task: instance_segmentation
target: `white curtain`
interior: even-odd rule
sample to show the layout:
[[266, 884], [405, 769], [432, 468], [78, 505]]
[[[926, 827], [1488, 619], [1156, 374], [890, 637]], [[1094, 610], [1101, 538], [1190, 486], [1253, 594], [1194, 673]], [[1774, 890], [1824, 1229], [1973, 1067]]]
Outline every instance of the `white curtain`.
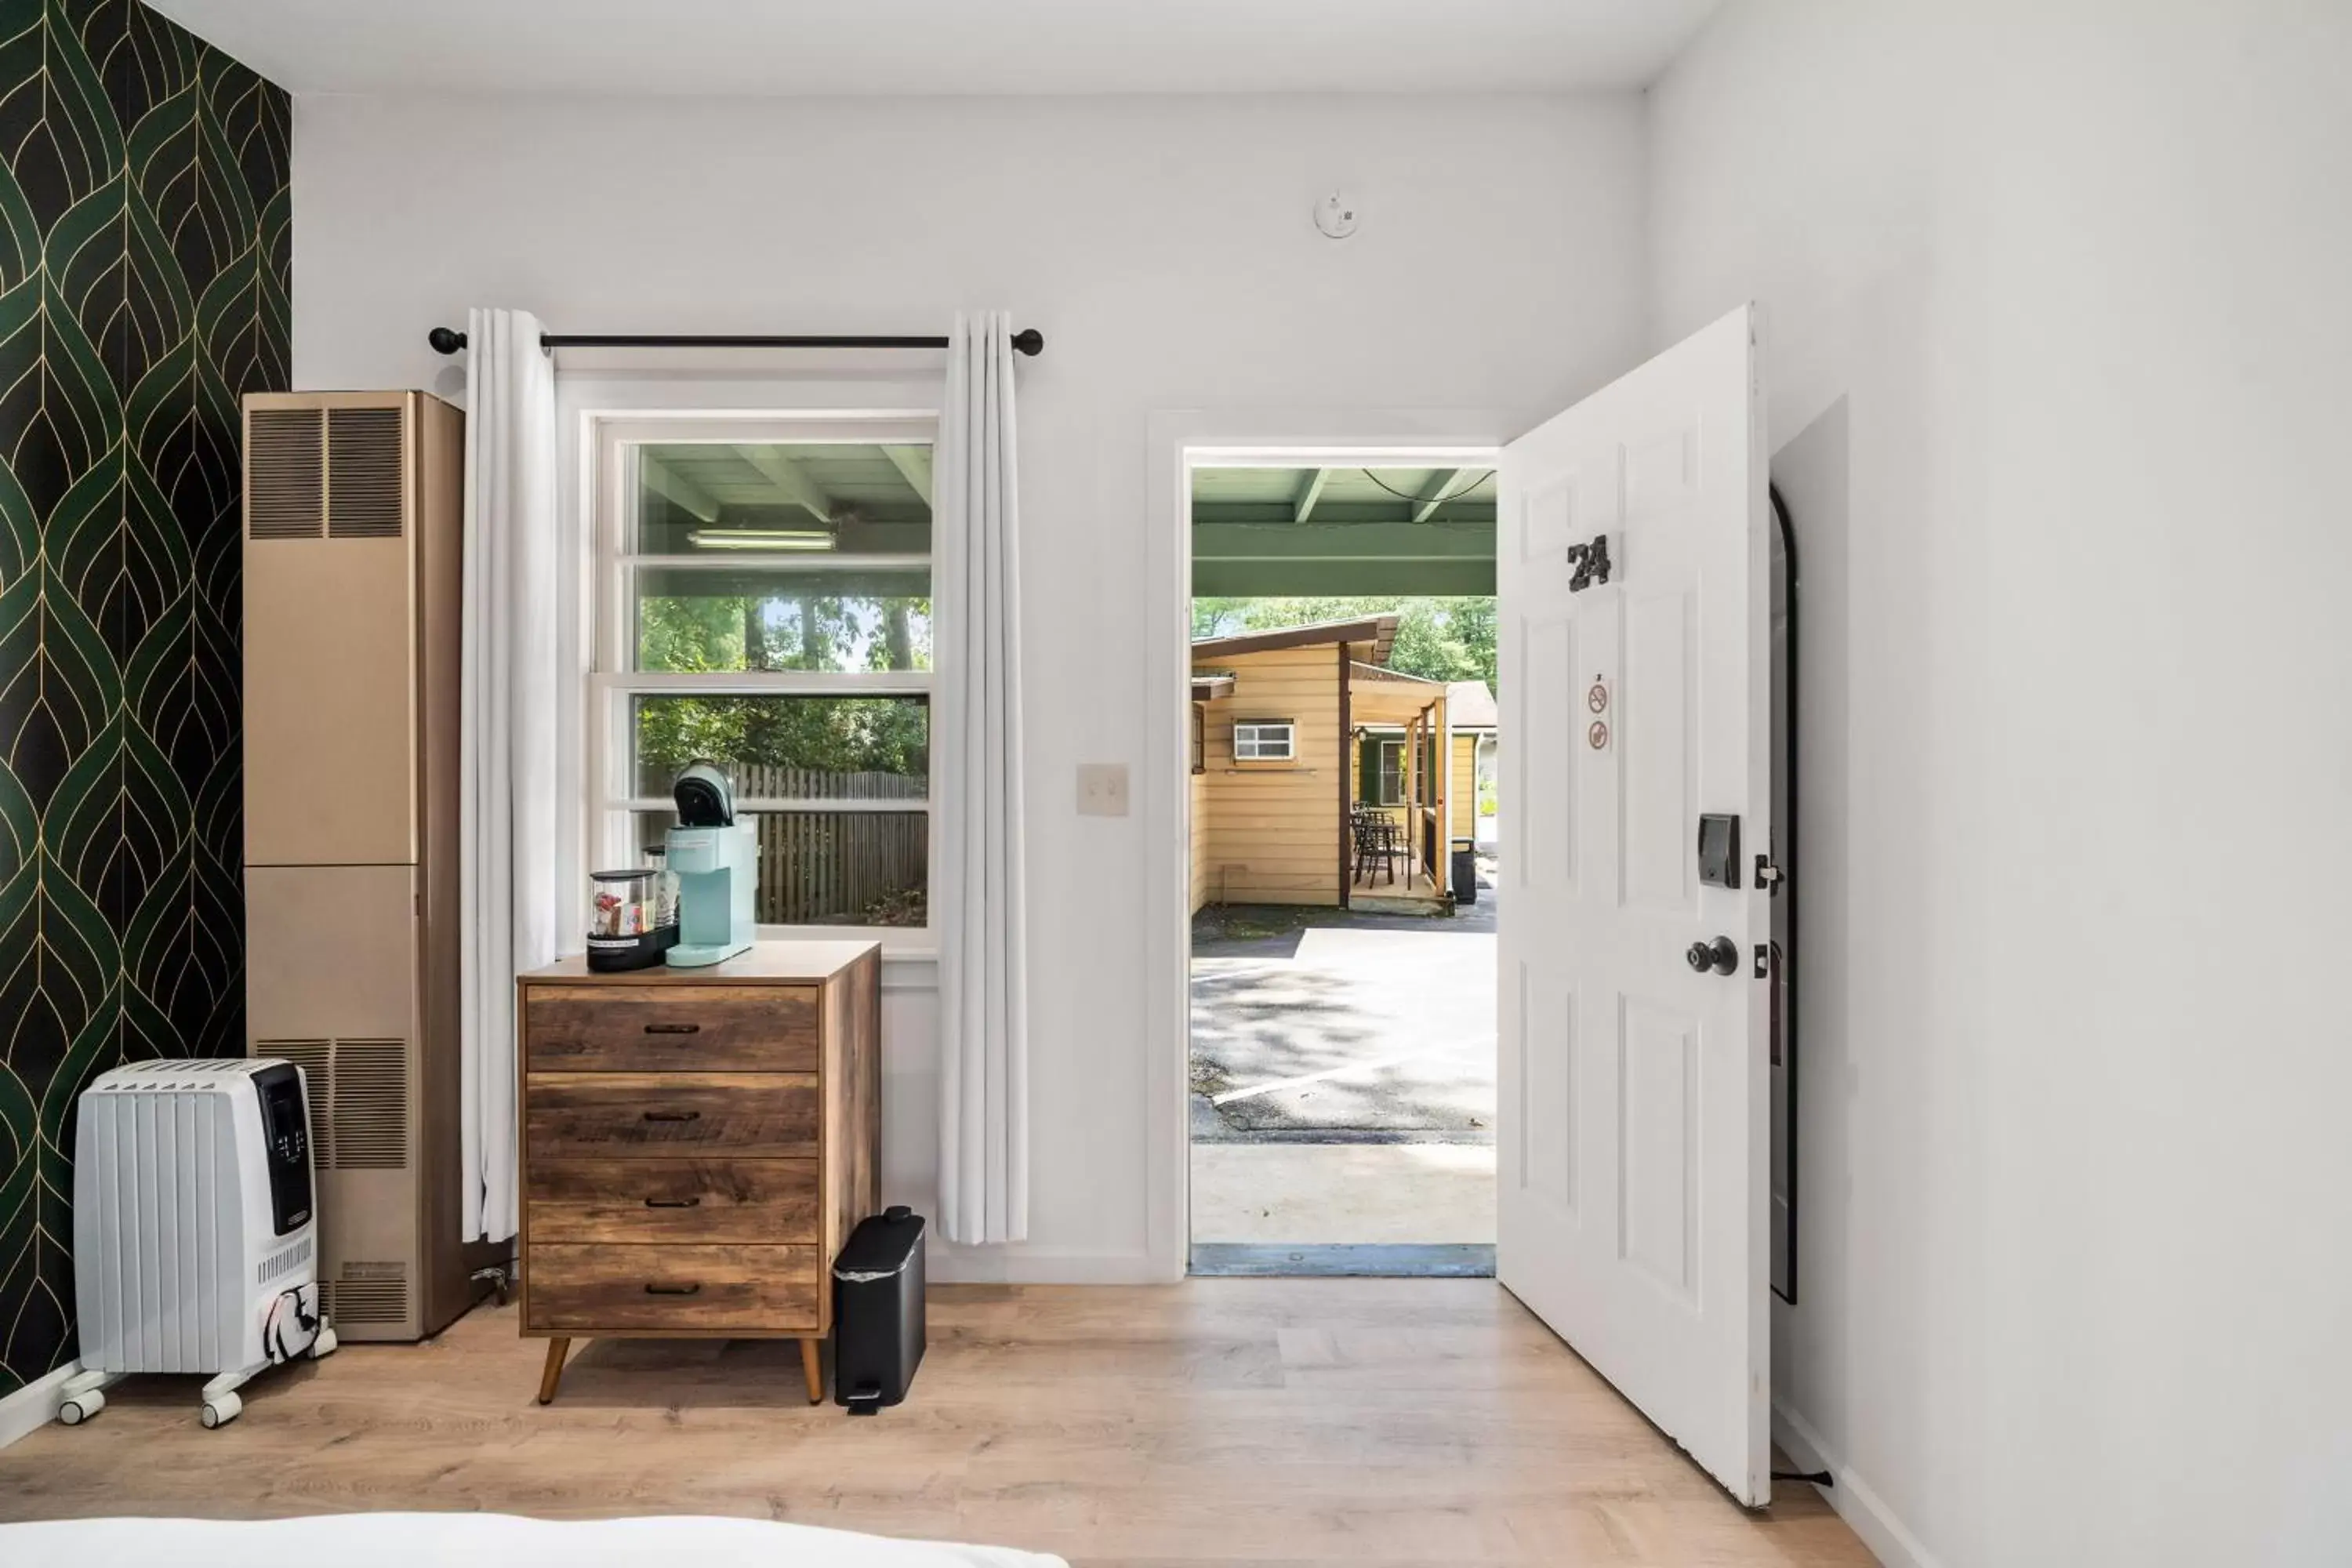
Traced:
[[941, 1232], [951, 1242], [998, 1243], [1025, 1238], [1028, 1205], [1027, 1035], [1017, 503], [1013, 374], [1009, 315], [991, 312], [955, 321], [934, 477], [937, 664], [934, 706], [939, 850], [930, 920], [939, 936], [942, 1061], [940, 1180]]
[[467, 1239], [504, 1239], [517, 1233], [517, 1057], [513, 976], [557, 957], [562, 899], [558, 869], [559, 563], [555, 379], [551, 358], [541, 348], [541, 322], [526, 312], [479, 309], [469, 311], [462, 644], [461, 840], [464, 1225]]

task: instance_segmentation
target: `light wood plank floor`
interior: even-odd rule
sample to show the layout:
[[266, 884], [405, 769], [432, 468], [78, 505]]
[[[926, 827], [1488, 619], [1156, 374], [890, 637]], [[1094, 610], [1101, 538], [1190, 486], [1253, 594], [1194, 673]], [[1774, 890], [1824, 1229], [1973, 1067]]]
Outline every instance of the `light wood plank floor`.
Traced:
[[1156, 1288], [945, 1287], [932, 1292], [930, 1349], [909, 1404], [868, 1419], [806, 1405], [793, 1343], [601, 1342], [577, 1350], [555, 1405], [534, 1405], [542, 1342], [518, 1338], [513, 1310], [481, 1309], [423, 1347], [347, 1346], [331, 1359], [248, 1384], [243, 1417], [215, 1433], [199, 1428], [194, 1380], [134, 1379], [117, 1385], [103, 1414], [79, 1429], [50, 1426], [0, 1453], [0, 1519], [106, 1514], [265, 1516], [352, 1510], [484, 1509], [550, 1516], [668, 1513], [750, 1514], [892, 1534], [1018, 1545], [1090, 1565], [1200, 1564], [1868, 1564], [1873, 1559], [1808, 1486], [1786, 1482], [1769, 1514], [1742, 1511], [1518, 1304], [1490, 1280], [1231, 1279]]

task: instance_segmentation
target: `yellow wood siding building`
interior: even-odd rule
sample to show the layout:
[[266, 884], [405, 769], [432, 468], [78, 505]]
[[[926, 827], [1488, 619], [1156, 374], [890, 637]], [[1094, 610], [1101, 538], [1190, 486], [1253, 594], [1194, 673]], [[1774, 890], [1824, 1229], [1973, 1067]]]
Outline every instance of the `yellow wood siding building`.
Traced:
[[[1341, 805], [1349, 776], [1340, 737], [1341, 643], [1324, 644], [1216, 656], [1215, 670], [1232, 675], [1231, 691], [1200, 704], [1202, 772], [1194, 774], [1192, 849], [1194, 902], [1336, 904], [1339, 901]], [[1233, 742], [1235, 723], [1286, 721], [1292, 724], [1293, 757], [1287, 761], [1236, 759]]]
[[1476, 818], [1475, 758], [1478, 737], [1473, 733], [1456, 732], [1450, 737], [1452, 754], [1448, 796], [1449, 837], [1456, 841], [1475, 838]]
[[[1451, 734], [1447, 716], [1451, 699], [1493, 703], [1482, 682], [1448, 684], [1402, 674], [1385, 666], [1397, 621], [1391, 616], [1196, 641], [1193, 647], [1191, 902], [1340, 905], [1362, 896], [1442, 903], [1451, 842], [1475, 835], [1477, 733]], [[1349, 809], [1368, 798], [1396, 824], [1410, 825], [1411, 866], [1381, 864], [1382, 874], [1358, 884]], [[1448, 760], [1434, 770], [1398, 766], [1418, 748]]]

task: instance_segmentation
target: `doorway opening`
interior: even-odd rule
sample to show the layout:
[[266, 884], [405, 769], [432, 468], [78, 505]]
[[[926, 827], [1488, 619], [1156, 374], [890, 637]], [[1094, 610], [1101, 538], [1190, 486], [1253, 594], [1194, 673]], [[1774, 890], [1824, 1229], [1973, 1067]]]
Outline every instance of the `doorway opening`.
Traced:
[[1484, 1275], [1494, 1272], [1496, 1063], [1496, 854], [1503, 831], [1495, 587], [1496, 477], [1493, 466], [1385, 453], [1357, 466], [1287, 454], [1225, 452], [1191, 472], [1189, 1125], [1190, 1258], [1193, 1273]]

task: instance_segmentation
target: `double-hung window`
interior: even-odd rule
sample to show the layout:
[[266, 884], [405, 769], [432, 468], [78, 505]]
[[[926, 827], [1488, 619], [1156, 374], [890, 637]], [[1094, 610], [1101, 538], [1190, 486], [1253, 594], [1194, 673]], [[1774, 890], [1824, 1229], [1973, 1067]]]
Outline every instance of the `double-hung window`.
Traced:
[[600, 863], [637, 864], [674, 821], [671, 783], [691, 760], [715, 761], [732, 781], [738, 812], [759, 819], [757, 919], [763, 927], [927, 925], [933, 643], [930, 478], [935, 418], [683, 417], [599, 423], [595, 446], [596, 648], [589, 746]]

